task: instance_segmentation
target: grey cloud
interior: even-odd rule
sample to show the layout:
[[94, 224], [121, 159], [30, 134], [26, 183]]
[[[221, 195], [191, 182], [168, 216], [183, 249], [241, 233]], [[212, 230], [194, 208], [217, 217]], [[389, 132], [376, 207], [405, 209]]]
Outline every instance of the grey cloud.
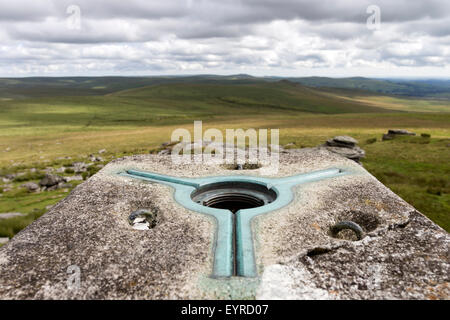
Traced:
[[[391, 66], [450, 66], [450, 40], [450, 2], [446, 0], [324, 0], [320, 1], [294, 0], [173, 0], [162, 1], [130, 0], [126, 1], [110, 0], [20, 0], [10, 1], [0, 0], [0, 26], [1, 30], [0, 63], [4, 65], [10, 64], [14, 70], [38, 72], [80, 72], [85, 69], [90, 72], [159, 72], [168, 71], [175, 73], [180, 70], [210, 70], [212, 66], [226, 70], [253, 68], [276, 70], [283, 68], [294, 70], [298, 67], [327, 68], [364, 65]], [[366, 8], [373, 3], [381, 8], [381, 29], [377, 31], [369, 30], [366, 26], [367, 15]], [[79, 5], [81, 9], [81, 30], [68, 29], [66, 7], [73, 4]], [[7, 67], [0, 67], [0, 73], [5, 71]]]

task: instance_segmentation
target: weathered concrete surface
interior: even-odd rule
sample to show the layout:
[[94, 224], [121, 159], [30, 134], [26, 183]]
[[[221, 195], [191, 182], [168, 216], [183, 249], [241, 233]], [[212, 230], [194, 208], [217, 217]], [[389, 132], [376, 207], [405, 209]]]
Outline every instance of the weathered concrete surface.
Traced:
[[[449, 235], [389, 190], [354, 162], [322, 149], [303, 149], [280, 154], [280, 169], [277, 176], [285, 176], [333, 167], [345, 167], [355, 174], [297, 186], [295, 190], [295, 199], [290, 205], [271, 213], [256, 217], [252, 225], [259, 278], [253, 279], [246, 278], [214, 279], [209, 277], [212, 270], [215, 221], [208, 217], [186, 209], [174, 201], [170, 187], [119, 177], [116, 173], [127, 168], [146, 170], [174, 176], [193, 177], [217, 175], [261, 175], [261, 170], [227, 170], [225, 166], [173, 165], [170, 156], [136, 156], [114, 161], [89, 180], [76, 188], [69, 196], [15, 237], [0, 249], [0, 298], [7, 299], [192, 299], [215, 298], [348, 299], [449, 299]], [[135, 230], [128, 222], [129, 214], [138, 209], [148, 209], [157, 213], [157, 226], [149, 230]], [[332, 237], [329, 229], [335, 222], [348, 220], [358, 223], [367, 234], [362, 240], [356, 242], [351, 233], [341, 232], [338, 237]], [[67, 272], [69, 266], [79, 266], [81, 273], [79, 290], [66, 282], [73, 277]]]

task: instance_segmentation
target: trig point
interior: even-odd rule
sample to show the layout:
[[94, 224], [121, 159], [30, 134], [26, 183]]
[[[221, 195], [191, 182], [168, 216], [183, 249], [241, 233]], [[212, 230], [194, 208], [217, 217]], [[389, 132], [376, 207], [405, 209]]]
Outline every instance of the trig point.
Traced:
[[198, 164], [173, 164], [169, 155], [149, 155], [129, 157], [113, 161], [86, 182], [80, 185], [65, 199], [0, 248], [0, 298], [5, 299], [449, 299], [449, 235], [378, 181], [360, 165], [322, 148], [281, 151], [278, 173], [270, 175], [259, 166], [240, 167]]

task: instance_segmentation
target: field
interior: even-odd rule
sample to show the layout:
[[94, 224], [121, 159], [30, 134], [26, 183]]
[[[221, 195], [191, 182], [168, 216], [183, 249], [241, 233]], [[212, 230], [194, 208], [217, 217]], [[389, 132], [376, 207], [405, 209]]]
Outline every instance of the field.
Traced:
[[[37, 182], [48, 168], [59, 168], [78, 161], [90, 162], [86, 159], [92, 154], [101, 156], [102, 160], [91, 166], [83, 178], [95, 173], [101, 166], [116, 157], [138, 153], [147, 153], [170, 140], [171, 132], [178, 127], [192, 129], [194, 120], [202, 120], [205, 128], [280, 128], [280, 145], [294, 143], [297, 148], [317, 146], [334, 135], [349, 135], [358, 139], [367, 156], [363, 161], [364, 167], [403, 198], [444, 228], [450, 231], [450, 101], [382, 95], [358, 90], [309, 88], [289, 81], [260, 81], [253, 79], [212, 79], [207, 78], [160, 81], [99, 78], [68, 79], [61, 85], [53, 83], [43, 86], [45, 79], [29, 80], [26, 84], [0, 81], [0, 160], [1, 176], [16, 173], [14, 180], [0, 184], [0, 212], [20, 212], [28, 215], [9, 219], [0, 219], [0, 237], [10, 237], [41, 215], [53, 204], [65, 197], [80, 181], [72, 181], [68, 188], [31, 194], [20, 186], [27, 181]], [[388, 141], [381, 141], [382, 134], [393, 127], [415, 131], [419, 136], [398, 138]], [[75, 175], [70, 171], [61, 173], [67, 176]], [[427, 133], [432, 137], [420, 137], [421, 133]], [[98, 154], [99, 149], [106, 149], [106, 153]], [[375, 137], [377, 142], [367, 141]]]

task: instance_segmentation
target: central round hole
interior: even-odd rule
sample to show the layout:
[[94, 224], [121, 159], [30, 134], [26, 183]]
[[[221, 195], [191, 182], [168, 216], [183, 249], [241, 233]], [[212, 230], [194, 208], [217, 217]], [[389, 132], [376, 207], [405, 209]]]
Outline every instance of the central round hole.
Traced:
[[201, 187], [191, 194], [191, 199], [196, 202], [204, 206], [221, 209], [228, 209], [234, 213], [242, 209], [246, 209], [260, 207], [273, 202], [277, 197], [276, 192], [268, 188], [264, 185], [246, 182], [232, 181], [234, 182], [221, 182], [209, 184]]

